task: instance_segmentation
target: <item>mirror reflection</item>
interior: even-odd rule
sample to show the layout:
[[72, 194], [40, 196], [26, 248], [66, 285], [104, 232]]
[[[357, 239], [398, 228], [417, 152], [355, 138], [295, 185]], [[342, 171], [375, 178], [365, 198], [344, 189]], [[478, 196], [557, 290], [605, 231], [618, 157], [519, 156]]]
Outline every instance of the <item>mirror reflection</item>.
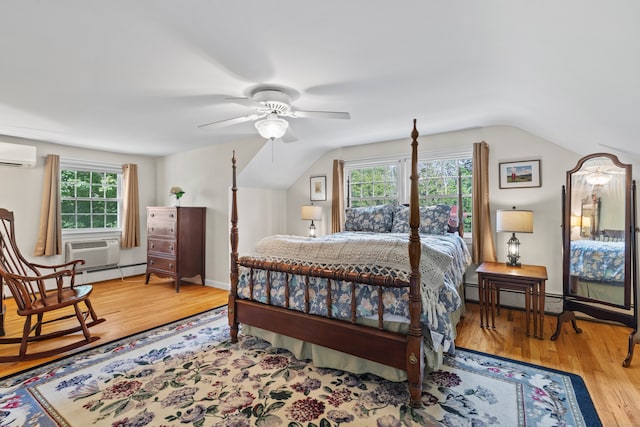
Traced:
[[615, 164], [610, 157], [598, 156], [586, 160], [577, 171], [573, 172], [570, 179], [569, 203], [570, 209], [570, 228], [569, 295], [625, 307], [625, 294], [626, 252], [625, 236], [626, 206], [626, 169]]

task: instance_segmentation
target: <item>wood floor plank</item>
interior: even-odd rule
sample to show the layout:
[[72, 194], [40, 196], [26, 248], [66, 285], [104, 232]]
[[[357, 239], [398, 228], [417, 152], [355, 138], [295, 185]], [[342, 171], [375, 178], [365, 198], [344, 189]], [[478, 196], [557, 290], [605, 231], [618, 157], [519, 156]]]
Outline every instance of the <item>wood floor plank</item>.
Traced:
[[[622, 368], [622, 362], [626, 356], [629, 335], [632, 331], [626, 327], [597, 322], [579, 321], [583, 334], [576, 334], [569, 324], [565, 324], [557, 341], [550, 341], [549, 337], [556, 329], [556, 316], [545, 315], [545, 341], [526, 336], [523, 311], [504, 308], [496, 319], [496, 330], [480, 329], [478, 304], [468, 303], [466, 312], [457, 329], [456, 346], [467, 348], [577, 374], [584, 379], [604, 426], [640, 426], [640, 414], [636, 410], [640, 397], [640, 354], [636, 355], [629, 368]], [[226, 304], [227, 292], [222, 290], [196, 284], [183, 283], [177, 294], [171, 280], [152, 277], [150, 285], [144, 285], [144, 276], [136, 276], [118, 280], [96, 283], [91, 299], [98, 314], [108, 320], [91, 329], [93, 334], [102, 338], [91, 345], [98, 345]], [[10, 299], [6, 301], [8, 312], [5, 325], [8, 333], [13, 336], [19, 336], [23, 320], [16, 315], [14, 303]], [[0, 377], [46, 362], [49, 358], [36, 361], [0, 364]], [[15, 351], [15, 347], [3, 344], [0, 348], [0, 355]]]

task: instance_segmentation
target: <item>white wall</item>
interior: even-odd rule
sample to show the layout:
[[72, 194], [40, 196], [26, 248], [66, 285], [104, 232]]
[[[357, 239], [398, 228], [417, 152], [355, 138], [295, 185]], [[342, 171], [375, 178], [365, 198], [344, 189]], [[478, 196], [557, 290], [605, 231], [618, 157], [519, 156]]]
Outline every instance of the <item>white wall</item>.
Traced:
[[[483, 141], [489, 143], [490, 183], [490, 192], [492, 223], [495, 224], [495, 210], [514, 207], [534, 210], [534, 234], [518, 234], [521, 244], [521, 261], [528, 264], [546, 265], [549, 276], [547, 293], [562, 294], [561, 199], [561, 188], [565, 181], [566, 171], [573, 168], [581, 156], [527, 132], [513, 127], [487, 127], [435, 135], [419, 136], [419, 153], [435, 150], [448, 150], [456, 148], [471, 148], [473, 143]], [[323, 220], [318, 228], [319, 234], [326, 234], [330, 231], [332, 166], [333, 159], [352, 160], [406, 154], [410, 154], [410, 127], [406, 139], [344, 148], [327, 153], [290, 187], [287, 194], [287, 212], [292, 221], [288, 222], [287, 232], [291, 234], [306, 234], [308, 226], [306, 221], [297, 220], [301, 205], [309, 202], [309, 176], [327, 175], [328, 201], [315, 203], [323, 207]], [[499, 189], [498, 163], [508, 161], [530, 160], [541, 159], [541, 187], [521, 189]], [[498, 261], [506, 261], [506, 242], [510, 236], [505, 233], [493, 233]]]
[[[238, 180], [242, 175], [242, 171], [264, 143], [255, 139], [213, 146], [171, 155], [157, 161], [157, 183], [156, 198], [159, 205], [170, 205], [171, 201], [169, 190], [173, 185], [181, 186], [185, 193], [181, 201], [181, 206], [203, 206], [207, 208], [206, 271], [206, 282], [217, 287], [227, 288], [229, 284], [229, 263], [230, 245], [229, 241], [230, 219], [230, 190], [232, 179], [231, 160], [235, 149], [237, 160], [237, 168]], [[239, 229], [241, 254], [247, 254], [259, 239], [267, 235], [283, 233], [285, 229], [285, 190], [249, 188], [239, 188], [237, 193], [239, 204]]]
[[265, 237], [285, 233], [287, 226], [286, 203], [286, 190], [240, 187], [237, 192], [238, 202], [238, 222], [239, 238], [238, 251], [240, 255], [249, 255], [253, 253], [256, 242]]
[[[147, 156], [134, 156], [65, 146], [38, 141], [28, 140], [3, 136], [1, 141], [34, 146], [37, 150], [37, 165], [33, 168], [19, 168], [0, 166], [0, 206], [14, 212], [17, 242], [24, 256], [30, 261], [43, 264], [57, 264], [64, 261], [64, 255], [45, 257], [34, 257], [33, 252], [36, 244], [39, 224], [45, 157], [49, 154], [58, 154], [63, 158], [116, 164], [133, 163], [138, 164], [140, 202], [142, 206], [155, 203], [155, 159]], [[146, 221], [144, 209], [141, 209], [140, 215], [142, 247], [121, 250], [120, 264], [124, 266], [146, 262]], [[121, 273], [116, 270], [109, 273], [91, 273], [87, 275], [93, 280], [98, 276], [100, 280], [119, 277]], [[86, 234], [63, 235], [63, 241], [87, 238]], [[138, 274], [144, 271], [144, 266], [133, 269], [127, 269], [126, 274]], [[101, 235], [121, 237], [119, 233], [105, 233]]]

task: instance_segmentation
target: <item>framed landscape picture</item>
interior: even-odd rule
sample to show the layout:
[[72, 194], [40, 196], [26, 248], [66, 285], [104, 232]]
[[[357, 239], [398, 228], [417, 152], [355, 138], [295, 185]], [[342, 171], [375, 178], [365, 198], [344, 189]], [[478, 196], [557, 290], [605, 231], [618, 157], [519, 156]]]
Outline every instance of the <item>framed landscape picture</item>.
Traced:
[[540, 168], [540, 160], [526, 160], [528, 161], [508, 162], [499, 163], [499, 188], [503, 189], [516, 188], [539, 187], [541, 186]]
[[323, 201], [327, 200], [326, 187], [326, 176], [314, 176], [310, 178], [310, 201]]

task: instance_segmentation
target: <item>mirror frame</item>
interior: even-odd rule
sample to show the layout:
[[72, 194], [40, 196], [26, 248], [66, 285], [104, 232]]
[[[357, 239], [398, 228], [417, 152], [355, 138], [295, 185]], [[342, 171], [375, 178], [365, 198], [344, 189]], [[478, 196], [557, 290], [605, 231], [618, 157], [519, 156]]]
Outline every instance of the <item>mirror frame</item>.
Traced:
[[[575, 167], [566, 173], [566, 185], [562, 185], [562, 233], [563, 255], [563, 312], [558, 316], [556, 332], [550, 338], [554, 341], [559, 337], [563, 323], [570, 320], [576, 333], [582, 332], [577, 326], [575, 312], [580, 312], [595, 318], [617, 322], [634, 329], [629, 338], [629, 351], [626, 358], [623, 362], [623, 367], [628, 367], [632, 360], [635, 344], [640, 343], [640, 334], [638, 330], [638, 303], [640, 299], [637, 293], [637, 254], [636, 201], [636, 182], [632, 178], [632, 166], [619, 161], [617, 156], [607, 153], [594, 153], [581, 158]], [[625, 170], [625, 227], [624, 231], [625, 243], [625, 283], [624, 300], [622, 305], [594, 299], [571, 293], [570, 259], [571, 255], [570, 247], [571, 239], [571, 200], [572, 176], [581, 169], [586, 162], [597, 157], [604, 157], [609, 159], [618, 167]]]
[[[580, 159], [573, 169], [566, 172], [566, 192], [563, 198], [563, 291], [565, 299], [569, 298], [570, 306], [574, 306], [574, 302], [586, 302], [590, 304], [575, 306], [575, 309], [595, 317], [617, 321], [627, 324], [628, 319], [624, 315], [618, 318], [618, 312], [611, 313], [606, 307], [600, 308], [600, 305], [616, 307], [626, 310], [631, 310], [632, 284], [632, 235], [631, 231], [632, 213], [632, 193], [631, 189], [632, 179], [632, 164], [622, 164], [615, 155], [607, 153], [594, 153]], [[624, 236], [625, 240], [624, 257], [625, 261], [624, 272], [624, 300], [619, 304], [612, 302], [595, 299], [571, 293], [570, 259], [571, 255], [570, 247], [571, 241], [571, 207], [574, 201], [572, 191], [572, 176], [581, 170], [585, 163], [596, 158], [607, 158], [617, 167], [624, 171], [625, 186], [624, 205]], [[601, 205], [598, 199], [598, 206], [592, 209], [599, 209], [596, 214], [599, 220]], [[578, 198], [581, 206], [584, 202], [583, 198]], [[597, 224], [592, 224], [592, 229]]]

